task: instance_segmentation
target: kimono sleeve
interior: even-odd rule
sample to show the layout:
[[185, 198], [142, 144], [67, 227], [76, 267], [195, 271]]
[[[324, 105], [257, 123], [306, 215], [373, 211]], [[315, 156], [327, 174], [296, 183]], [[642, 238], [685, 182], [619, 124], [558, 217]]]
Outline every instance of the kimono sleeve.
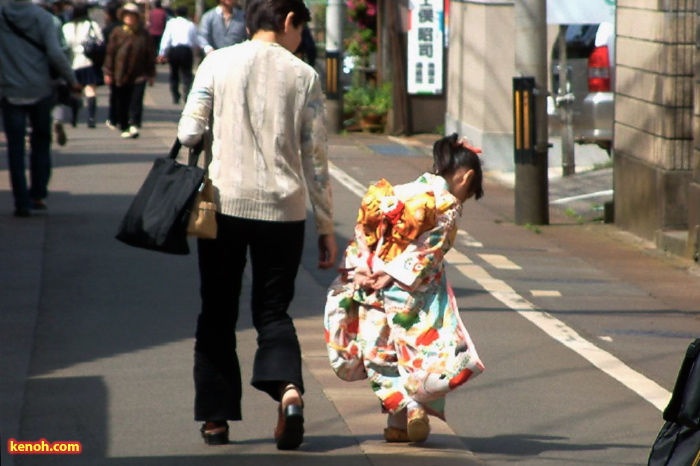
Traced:
[[445, 255], [453, 245], [457, 230], [456, 219], [460, 207], [455, 201], [438, 210], [438, 217], [434, 228], [425, 232], [407, 246], [405, 250], [385, 265], [384, 271], [410, 290], [414, 290], [428, 277], [437, 271], [441, 266]]

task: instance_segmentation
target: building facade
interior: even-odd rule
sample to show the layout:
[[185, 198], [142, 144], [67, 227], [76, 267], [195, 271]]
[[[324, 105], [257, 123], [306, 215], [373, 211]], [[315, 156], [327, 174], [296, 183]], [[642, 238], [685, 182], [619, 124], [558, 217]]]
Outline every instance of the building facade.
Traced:
[[619, 226], [644, 238], [655, 240], [658, 246], [693, 258], [698, 253], [700, 214], [700, 87], [697, 82], [700, 77], [700, 36], [697, 30], [700, 0], [617, 0], [617, 78], [615, 102], [614, 153], [615, 220]]
[[[613, 158], [615, 224], [643, 238], [656, 241], [657, 246], [690, 258], [697, 258], [700, 241], [700, 29], [700, 0], [617, 0], [616, 77], [615, 116]], [[515, 74], [514, 1], [482, 0], [451, 0], [446, 133], [456, 131], [465, 135], [489, 154], [488, 169], [502, 169], [513, 166], [512, 79]], [[550, 29], [548, 42], [550, 51], [553, 33]]]

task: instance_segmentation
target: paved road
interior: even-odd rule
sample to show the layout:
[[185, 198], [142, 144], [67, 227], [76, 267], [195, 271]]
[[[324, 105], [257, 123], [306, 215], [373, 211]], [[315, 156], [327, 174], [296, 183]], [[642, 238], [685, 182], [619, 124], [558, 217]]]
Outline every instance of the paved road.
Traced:
[[[307, 390], [307, 440], [299, 452], [278, 453], [270, 439], [276, 408], [265, 397], [246, 386], [244, 396], [244, 421], [233, 426], [234, 444], [217, 448], [202, 445], [191, 417], [191, 368], [192, 334], [198, 306], [195, 256], [172, 257], [126, 247], [112, 238], [117, 224], [155, 156], [163, 154], [172, 140], [178, 109], [170, 104], [163, 72], [158, 84], [147, 92], [147, 123], [139, 140], [123, 141], [106, 127], [71, 129], [69, 145], [56, 151], [49, 215], [19, 221], [13, 218], [6, 172], [0, 177], [0, 261], [0, 361], [1, 439], [81, 441], [81, 456], [15, 456], [2, 451], [2, 464], [173, 465], [221, 464], [394, 465], [488, 464], [497, 465], [644, 464], [650, 446], [662, 423], [659, 409], [671, 389], [686, 344], [700, 333], [700, 278], [687, 270], [690, 264], [650, 252], [647, 244], [606, 225], [583, 222], [552, 207], [552, 226], [530, 229], [512, 225], [512, 189], [489, 177], [485, 199], [467, 204], [461, 222], [460, 244], [451, 255], [450, 275], [467, 325], [488, 370], [449, 398], [448, 423], [435, 422], [432, 440], [421, 447], [388, 445], [381, 441], [382, 418], [376, 401], [364, 383], [343, 384], [328, 369], [320, 328], [324, 291], [334, 274], [316, 270], [311, 222], [293, 310], [303, 347]], [[360, 189], [383, 176], [396, 183], [410, 180], [431, 165], [425, 154], [432, 136], [398, 140], [369, 134], [331, 137], [338, 244], [345, 244], [356, 214]], [[247, 317], [239, 325], [244, 370], [249, 370], [255, 336]], [[565, 197], [582, 187], [553, 182], [553, 200]], [[588, 189], [600, 191], [606, 187], [606, 173], [585, 176], [601, 178]]]

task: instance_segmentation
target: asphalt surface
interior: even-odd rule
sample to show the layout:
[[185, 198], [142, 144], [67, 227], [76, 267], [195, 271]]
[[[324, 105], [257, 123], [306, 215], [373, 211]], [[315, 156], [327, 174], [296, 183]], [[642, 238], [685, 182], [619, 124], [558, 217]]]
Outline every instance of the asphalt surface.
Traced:
[[[322, 314], [325, 291], [335, 272], [317, 270], [312, 220], [307, 223], [307, 243], [292, 311], [303, 348], [307, 436], [298, 452], [277, 452], [272, 438], [277, 406], [250, 386], [244, 386], [244, 421], [232, 425], [230, 446], [204, 446], [192, 417], [193, 388], [191, 378], [193, 335], [198, 308], [196, 256], [175, 257], [130, 248], [113, 239], [119, 221], [155, 157], [165, 154], [174, 138], [179, 109], [170, 103], [165, 68], [161, 66], [158, 83], [147, 91], [145, 124], [140, 139], [125, 141], [102, 124], [88, 130], [83, 113], [79, 128], [68, 128], [69, 144], [54, 148], [54, 168], [48, 212], [28, 219], [14, 219], [5, 157], [0, 164], [0, 304], [0, 413], [3, 465], [63, 464], [70, 465], [197, 465], [201, 464], [400, 465], [486, 464], [495, 465], [643, 464], [662, 422], [658, 405], [672, 388], [685, 345], [700, 334], [700, 278], [693, 264], [655, 251], [650, 244], [596, 220], [612, 183], [610, 168], [592, 171], [564, 179], [553, 174], [549, 187], [552, 204], [550, 226], [525, 228], [513, 224], [513, 194], [508, 174], [489, 172], [484, 200], [466, 203], [460, 239], [448, 269], [466, 323], [488, 370], [448, 398], [448, 422], [433, 421], [433, 433], [425, 445], [395, 445], [383, 443], [384, 416], [365, 382], [343, 383], [328, 367], [323, 341]], [[383, 176], [394, 183], [408, 181], [430, 167], [430, 146], [437, 134], [402, 138], [353, 133], [330, 136], [338, 244], [346, 245], [357, 210], [359, 190]], [[9, 455], [7, 440], [80, 441], [81, 455]], [[249, 317], [243, 312], [239, 327], [239, 350], [245, 380], [249, 375], [256, 337]], [[99, 121], [105, 120], [105, 92], [100, 88]], [[627, 374], [616, 380], [620, 368], [630, 368], [640, 379]], [[637, 393], [630, 386], [651, 386], [650, 392]]]

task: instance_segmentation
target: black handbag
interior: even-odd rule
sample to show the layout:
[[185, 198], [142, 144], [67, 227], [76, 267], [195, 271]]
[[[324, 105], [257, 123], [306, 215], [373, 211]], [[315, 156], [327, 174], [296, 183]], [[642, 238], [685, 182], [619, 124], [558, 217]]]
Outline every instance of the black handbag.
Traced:
[[188, 164], [182, 164], [175, 160], [181, 148], [181, 142], [176, 139], [168, 157], [157, 158], [141, 187], [132, 202], [120, 225], [116, 238], [130, 246], [167, 253], [185, 255], [189, 253], [189, 247], [187, 241], [187, 228], [194, 198], [202, 184], [205, 171], [196, 165], [202, 147], [201, 143], [191, 151]]
[[700, 430], [700, 338], [694, 340], [689, 346], [681, 365], [670, 401], [663, 414], [664, 421], [674, 422], [696, 430]]
[[92, 25], [92, 21], [88, 19], [90, 27], [87, 39], [82, 43], [84, 56], [91, 60], [94, 66], [99, 69], [103, 66], [106, 56], [106, 44], [102, 41], [99, 40], [93, 35], [94, 31]]
[[684, 358], [673, 390], [671, 399], [663, 414], [663, 418], [666, 422], [659, 433], [652, 447], [648, 461], [648, 466], [700, 466], [700, 337], [689, 345]]

